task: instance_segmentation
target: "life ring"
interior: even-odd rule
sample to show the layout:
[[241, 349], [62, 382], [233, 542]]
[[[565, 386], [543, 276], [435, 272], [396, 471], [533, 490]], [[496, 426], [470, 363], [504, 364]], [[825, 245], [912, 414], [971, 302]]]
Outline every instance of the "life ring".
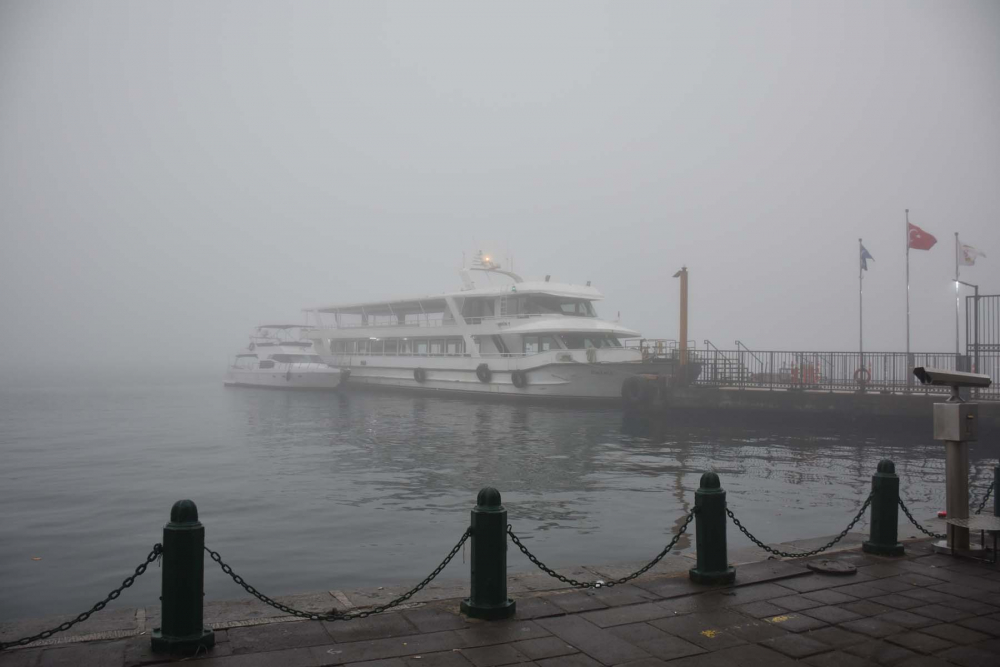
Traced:
[[[861, 383], [867, 383], [870, 381], [871, 375], [867, 368], [862, 367], [856, 370], [853, 375], [855, 381]], [[863, 376], [864, 378], [863, 380], [859, 379]]]
[[476, 375], [480, 382], [485, 383], [489, 383], [491, 379], [492, 373], [487, 363], [482, 363], [476, 367]]
[[423, 383], [426, 379], [426, 371], [421, 368], [416, 368], [413, 372], [413, 376], [416, 382]]
[[521, 370], [516, 370], [511, 373], [511, 380], [513, 385], [518, 388], [524, 388], [528, 383], [527, 376], [525, 372]]

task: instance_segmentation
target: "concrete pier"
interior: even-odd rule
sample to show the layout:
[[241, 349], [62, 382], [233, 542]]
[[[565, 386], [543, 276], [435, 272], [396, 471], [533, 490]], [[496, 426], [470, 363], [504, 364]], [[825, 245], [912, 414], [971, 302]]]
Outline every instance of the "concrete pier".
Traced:
[[[537, 665], [548, 667], [627, 665], [632, 667], [675, 666], [811, 665], [815, 667], [863, 665], [1000, 665], [1000, 569], [931, 552], [929, 540], [907, 540], [905, 557], [888, 558], [861, 553], [859, 546], [865, 535], [850, 533], [834, 558], [857, 566], [855, 575], [825, 575], [808, 570], [808, 561], [832, 557], [828, 554], [804, 560], [764, 560], [758, 548], [730, 552], [737, 567], [736, 584], [723, 587], [702, 586], [687, 580], [693, 554], [667, 557], [656, 569], [627, 585], [584, 591], [557, 587], [560, 582], [536, 572], [510, 576], [510, 592], [518, 601], [514, 619], [488, 622], [468, 619], [458, 613], [460, 599], [468, 595], [468, 581], [460, 578], [432, 584], [397, 611], [348, 622], [310, 622], [289, 617], [253, 599], [205, 604], [205, 623], [216, 630], [217, 644], [210, 654], [186, 660], [202, 667], [317, 667], [347, 665], [390, 667]], [[57, 635], [47, 644], [0, 653], [0, 666], [45, 667], [59, 665], [119, 667], [170, 663], [179, 659], [150, 652], [149, 629], [158, 623], [158, 608], [108, 610], [74, 629], [75, 635]], [[330, 592], [281, 598], [282, 602], [313, 611], [354, 610], [388, 601], [404, 588]], [[9, 640], [52, 625], [52, 618], [0, 624], [0, 639]], [[622, 576], [630, 565], [566, 568], [566, 574], [583, 578]], [[827, 537], [780, 546], [805, 550]]]

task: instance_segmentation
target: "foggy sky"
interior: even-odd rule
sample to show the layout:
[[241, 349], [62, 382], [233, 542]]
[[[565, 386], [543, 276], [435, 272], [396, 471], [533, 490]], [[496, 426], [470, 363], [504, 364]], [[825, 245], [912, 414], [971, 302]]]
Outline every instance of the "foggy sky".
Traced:
[[902, 350], [905, 344], [904, 214], [940, 240], [931, 252], [911, 252], [912, 348], [917, 351], [954, 351], [954, 232], [989, 255], [962, 275], [987, 293], [1000, 293], [1000, 2], [507, 2], [501, 3], [51, 2], [0, 0], [0, 336], [0, 369], [69, 366], [200, 368], [219, 373], [255, 323], [300, 318], [303, 306], [440, 293], [458, 289], [462, 252], [514, 256], [518, 273], [596, 285], [607, 297], [598, 312], [652, 337], [677, 338], [678, 282], [670, 277], [684, 264], [691, 270], [691, 337], [731, 349], [736, 338], [755, 349], [856, 350], [858, 342], [858, 237], [875, 258], [865, 279], [865, 349]]

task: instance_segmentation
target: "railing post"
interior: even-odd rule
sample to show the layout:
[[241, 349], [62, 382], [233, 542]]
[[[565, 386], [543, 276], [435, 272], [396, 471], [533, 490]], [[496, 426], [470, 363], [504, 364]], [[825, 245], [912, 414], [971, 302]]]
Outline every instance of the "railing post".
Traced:
[[894, 462], [886, 459], [878, 464], [877, 472], [872, 476], [872, 492], [870, 508], [870, 538], [863, 543], [863, 552], [886, 556], [900, 556], [904, 554], [904, 547], [898, 540], [899, 479], [895, 472]]
[[994, 467], [994, 485], [993, 489], [994, 505], [994, 516], [1000, 517], [1000, 465]]
[[735, 569], [728, 564], [727, 543], [726, 492], [722, 489], [718, 475], [713, 472], [706, 472], [701, 477], [699, 489], [695, 492], [697, 565], [689, 571], [690, 580], [700, 584], [726, 584], [733, 583], [735, 579]]
[[205, 529], [198, 519], [197, 507], [192, 500], [179, 500], [171, 508], [170, 522], [165, 525], [163, 533], [161, 614], [162, 625], [152, 631], [151, 644], [153, 652], [194, 653], [201, 648], [210, 649], [215, 645], [214, 631], [203, 624], [204, 543]]
[[477, 504], [471, 513], [471, 546], [470, 567], [471, 573], [470, 596], [461, 602], [460, 610], [470, 617], [490, 620], [504, 619], [513, 616], [516, 610], [516, 602], [507, 596], [506, 566], [507, 562], [507, 512], [501, 503], [501, 496], [497, 488], [483, 487], [477, 497]]

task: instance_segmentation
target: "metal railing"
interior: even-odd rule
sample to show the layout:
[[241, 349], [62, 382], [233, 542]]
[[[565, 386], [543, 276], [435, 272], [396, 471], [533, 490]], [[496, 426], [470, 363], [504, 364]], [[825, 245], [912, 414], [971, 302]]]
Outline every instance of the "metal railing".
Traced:
[[[700, 373], [694, 381], [695, 385], [757, 389], [852, 391], [925, 394], [949, 393], [948, 387], [931, 387], [920, 385], [912, 374], [913, 367], [926, 366], [966, 371], [967, 356], [950, 353], [910, 353], [909, 357], [904, 352], [865, 352], [862, 359], [858, 352], [803, 351], [773, 351], [751, 350], [738, 341], [736, 350], [721, 350], [707, 341], [703, 349], [689, 351], [690, 360], [701, 365]], [[980, 361], [984, 368], [1000, 368], [1000, 352], [980, 350]], [[1000, 384], [995, 384], [988, 389], [978, 391], [975, 398], [982, 400], [1000, 400]]]

